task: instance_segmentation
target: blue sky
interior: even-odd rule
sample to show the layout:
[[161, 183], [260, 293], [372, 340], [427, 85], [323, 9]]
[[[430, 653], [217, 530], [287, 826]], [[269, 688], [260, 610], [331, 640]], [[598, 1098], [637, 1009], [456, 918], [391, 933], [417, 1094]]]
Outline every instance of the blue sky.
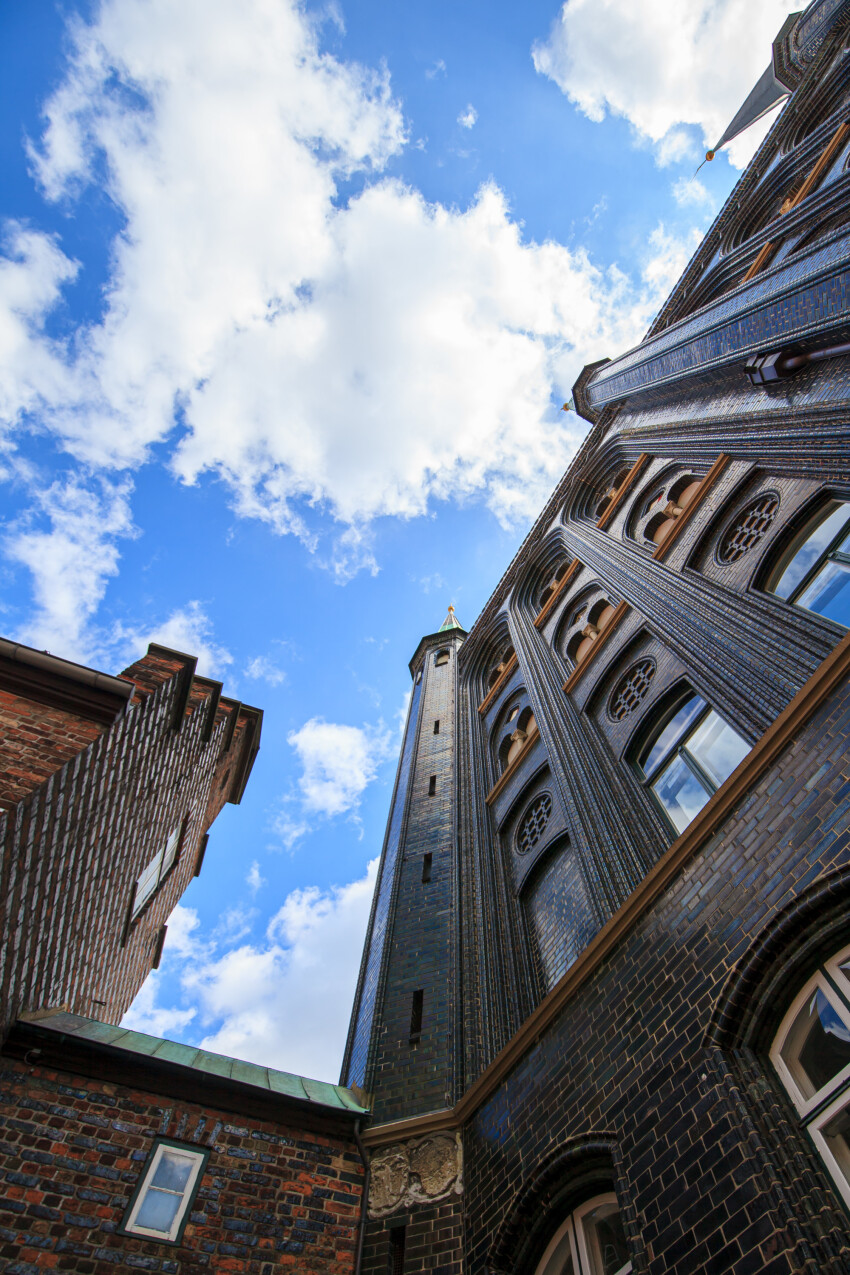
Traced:
[[163, 963], [130, 1012], [137, 1027], [324, 1079], [336, 1077], [391, 788], [413, 649], [453, 605], [470, 626], [583, 435], [583, 422], [559, 410], [583, 364], [638, 341], [764, 131], [760, 125], [693, 179], [694, 170], [763, 69], [786, 9], [771, 0], [633, 6], [628, 0], [392, 5], [371, 0], [297, 8], [283, 0], [111, 0], [101, 3], [0, 0], [1, 163], [4, 174], [0, 260], [0, 604], [5, 635], [117, 672], [153, 638], [196, 653], [227, 691], [266, 710], [262, 749], [241, 808], [228, 807], [214, 826], [203, 873], [171, 920]]

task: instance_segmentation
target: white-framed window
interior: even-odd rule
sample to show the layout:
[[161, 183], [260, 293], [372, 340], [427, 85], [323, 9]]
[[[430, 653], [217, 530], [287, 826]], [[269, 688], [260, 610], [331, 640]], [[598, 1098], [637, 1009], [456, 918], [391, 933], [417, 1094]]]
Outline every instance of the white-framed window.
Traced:
[[845, 1202], [850, 1208], [850, 950], [844, 948], [816, 971], [790, 1005], [775, 1037], [770, 1053], [771, 1061]]
[[175, 1243], [179, 1241], [205, 1165], [210, 1153], [165, 1139], [157, 1139], [150, 1157], [144, 1168], [121, 1228], [125, 1233]]
[[176, 825], [169, 834], [165, 845], [148, 864], [137, 880], [133, 900], [132, 915], [133, 919], [138, 915], [155, 892], [176, 861], [181, 847], [183, 836], [188, 821], [188, 817]]
[[593, 1197], [572, 1212], [551, 1239], [534, 1275], [628, 1275], [633, 1270], [616, 1197], [612, 1192]]

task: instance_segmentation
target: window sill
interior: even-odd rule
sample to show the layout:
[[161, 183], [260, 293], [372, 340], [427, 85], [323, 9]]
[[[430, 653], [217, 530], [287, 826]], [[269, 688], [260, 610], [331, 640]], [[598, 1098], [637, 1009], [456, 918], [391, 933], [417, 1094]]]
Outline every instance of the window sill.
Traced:
[[591, 665], [598, 660], [599, 653], [604, 647], [613, 633], [617, 630], [630, 609], [629, 604], [622, 601], [617, 607], [609, 622], [591, 648], [585, 659], [578, 664], [564, 683], [562, 688], [565, 693], [571, 693]]
[[578, 573], [583, 565], [578, 559], [574, 559], [570, 565], [553, 593], [540, 610], [534, 621], [535, 628], [540, 629], [551, 614], [561, 596]]
[[478, 709], [479, 714], [485, 714], [518, 666], [518, 661], [515, 653], [510, 659], [504, 670], [479, 706]]
[[726, 454], [720, 454], [704, 478], [696, 495], [674, 524], [671, 530], [652, 553], [652, 560], [662, 562], [690, 524], [697, 512], [702, 506], [709, 492], [730, 463], [731, 457]]
[[534, 729], [530, 732], [522, 749], [498, 779], [486, 797], [486, 804], [491, 805], [506, 787], [539, 737], [539, 730], [535, 724]]

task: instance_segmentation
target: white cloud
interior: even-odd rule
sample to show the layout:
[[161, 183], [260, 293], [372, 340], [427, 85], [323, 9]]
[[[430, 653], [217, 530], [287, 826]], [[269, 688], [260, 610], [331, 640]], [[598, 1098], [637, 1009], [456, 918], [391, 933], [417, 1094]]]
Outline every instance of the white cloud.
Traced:
[[[28, 240], [4, 268], [33, 275], [15, 284], [26, 305], [5, 298], [18, 366], [46, 372], [7, 377], [6, 415], [13, 422], [32, 411], [79, 458], [95, 466], [137, 467], [162, 440], [175, 472], [188, 483], [211, 471], [229, 484], [237, 511], [301, 536], [313, 550], [328, 536], [334, 543], [320, 554], [341, 581], [361, 569], [377, 571], [368, 524], [379, 515], [416, 516], [435, 499], [482, 497], [505, 524], [531, 518], [565, 467], [585, 428], [558, 410], [583, 362], [626, 347], [639, 338], [662, 298], [644, 285], [658, 273], [650, 262], [641, 285], [557, 244], [525, 242], [500, 190], [486, 184], [466, 210], [448, 209], [397, 182], [376, 178], [388, 158], [406, 143], [401, 114], [384, 76], [323, 54], [302, 10], [280, 0], [183, 0], [105, 0], [93, 25], [76, 25], [69, 74], [46, 106], [47, 129], [31, 160], [47, 195], [72, 201], [82, 186], [105, 175], [108, 193], [127, 221], [115, 242], [103, 316], [60, 346], [45, 337], [40, 322], [75, 268], [45, 237]], [[348, 203], [336, 199], [340, 179], [358, 169], [366, 173], [366, 187]]]
[[457, 119], [458, 124], [467, 129], [472, 129], [477, 121], [478, 117], [478, 113], [472, 104], [468, 104], [465, 110], [460, 113]]
[[298, 783], [302, 798], [302, 808], [307, 813], [331, 817], [355, 810], [366, 787], [376, 776], [378, 767], [388, 756], [392, 746], [391, 735], [381, 727], [356, 727], [326, 722], [320, 718], [312, 718], [297, 731], [290, 732], [286, 740], [296, 751], [302, 770]]
[[[222, 679], [233, 662], [232, 654], [215, 640], [212, 621], [199, 600], [191, 600], [184, 606], [173, 611], [165, 621], [149, 627], [116, 625], [111, 636], [111, 642], [123, 652], [124, 658], [134, 660], [144, 653], [150, 641], [197, 657], [197, 673]], [[229, 690], [234, 689], [231, 679]]]
[[672, 192], [677, 204], [682, 207], [693, 207], [713, 211], [715, 206], [713, 196], [704, 184], [696, 178], [681, 177], [673, 185]]
[[[204, 1048], [301, 1074], [335, 1082], [338, 1076], [378, 864], [377, 858], [369, 863], [365, 875], [354, 882], [324, 891], [314, 887], [292, 891], [270, 921], [263, 941], [234, 947], [239, 938], [224, 939], [222, 926], [206, 941], [201, 937], [195, 911], [178, 906], [170, 919], [160, 975], [151, 974], [124, 1019], [124, 1025], [154, 1034], [196, 1039]], [[158, 1005], [166, 963], [194, 1007], [184, 1009]]]
[[267, 883], [266, 879], [261, 876], [258, 861], [254, 860], [252, 863], [247, 876], [246, 881], [252, 893], [256, 893]]
[[136, 535], [129, 507], [130, 481], [86, 483], [78, 476], [59, 479], [46, 488], [32, 488], [32, 506], [25, 516], [7, 531], [4, 543], [6, 557], [30, 570], [35, 609], [32, 619], [18, 632], [21, 639], [39, 648], [50, 650], [64, 657], [86, 662], [102, 654], [102, 645], [90, 623], [104, 595], [110, 578], [117, 574], [119, 561], [118, 538]]
[[[700, 130], [704, 149], [715, 144], [771, 58], [771, 44], [789, 11], [786, 0], [703, 0], [671, 5], [662, 0], [636, 5], [629, 0], [565, 0], [547, 40], [534, 45], [533, 56], [537, 70], [553, 79], [567, 96], [592, 120], [601, 121], [607, 112], [627, 118], [641, 135], [658, 144], [661, 163], [684, 157], [686, 151], [684, 135], [678, 125], [694, 125]], [[742, 168], [767, 129], [757, 124], [728, 149], [730, 161]]]
[[427, 79], [433, 79], [438, 76], [445, 76], [447, 72], [446, 62], [442, 59], [438, 59], [433, 66], [425, 70], [425, 75]]
[[267, 927], [268, 945], [239, 947], [197, 971], [187, 970], [185, 985], [199, 996], [202, 1014], [220, 1023], [202, 1042], [205, 1048], [335, 1082], [338, 1076], [378, 864], [374, 859], [362, 879], [326, 892], [313, 888], [293, 891]]
[[261, 680], [274, 687], [282, 684], [286, 681], [287, 674], [266, 657], [258, 656], [250, 660], [245, 670], [245, 675], [252, 680]]

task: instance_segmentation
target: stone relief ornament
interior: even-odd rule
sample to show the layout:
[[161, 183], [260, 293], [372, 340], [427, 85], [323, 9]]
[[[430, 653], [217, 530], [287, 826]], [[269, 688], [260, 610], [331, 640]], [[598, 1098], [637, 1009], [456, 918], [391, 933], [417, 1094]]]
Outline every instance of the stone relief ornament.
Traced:
[[459, 1134], [438, 1134], [379, 1149], [372, 1156], [369, 1201], [369, 1216], [374, 1219], [384, 1217], [400, 1209], [418, 1203], [436, 1202], [462, 1193], [462, 1148]]

